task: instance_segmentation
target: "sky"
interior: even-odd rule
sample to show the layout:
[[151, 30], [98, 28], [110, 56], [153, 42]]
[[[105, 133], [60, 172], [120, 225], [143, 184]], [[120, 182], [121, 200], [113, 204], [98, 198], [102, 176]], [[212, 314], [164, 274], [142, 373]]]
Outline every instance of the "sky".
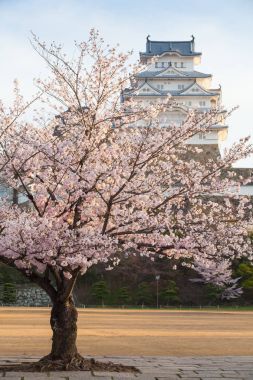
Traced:
[[[62, 43], [68, 54], [73, 55], [74, 51], [74, 41], [86, 40], [90, 29], [94, 27], [99, 30], [107, 43], [112, 44], [119, 43], [122, 51], [134, 50], [134, 58], [138, 60], [139, 52], [145, 50], [146, 35], [150, 35], [151, 40], [190, 40], [192, 33], [195, 37], [196, 50], [202, 52], [202, 63], [195, 68], [201, 72], [213, 74], [213, 88], [221, 84], [223, 92], [222, 101], [227, 110], [238, 105], [239, 109], [233, 113], [228, 121], [229, 127], [229, 137], [222, 147], [229, 146], [243, 136], [253, 135], [252, 101], [253, 84], [253, 0], [182, 0], [178, 1], [172, 0], [0, 0], [0, 98], [5, 102], [10, 101], [13, 79], [18, 78], [22, 92], [28, 99], [35, 91], [33, 84], [33, 78], [46, 75], [45, 65], [34, 51], [29, 41], [32, 30], [42, 41]], [[239, 162], [239, 166], [253, 167], [253, 158]]]

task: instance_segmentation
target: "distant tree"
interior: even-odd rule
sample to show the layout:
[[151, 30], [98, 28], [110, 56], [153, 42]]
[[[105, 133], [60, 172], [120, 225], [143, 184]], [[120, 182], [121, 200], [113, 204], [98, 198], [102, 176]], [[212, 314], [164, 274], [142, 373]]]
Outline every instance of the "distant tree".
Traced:
[[100, 280], [102, 281], [95, 282], [92, 286], [92, 294], [95, 298], [95, 299], [99, 300], [99, 303], [100, 301], [103, 307], [106, 298], [109, 294], [109, 290], [107, 284], [104, 280]]
[[[7, 283], [12, 283], [13, 281], [13, 277], [11, 275], [11, 269], [13, 268], [9, 268], [7, 266], [3, 268], [4, 269], [0, 271], [0, 281], [2, 284]], [[7, 267], [8, 269], [6, 270]]]
[[241, 285], [244, 289], [251, 290], [253, 289], [253, 265], [248, 262], [243, 262], [245, 263], [240, 263], [237, 269], [236, 270], [236, 275], [240, 276], [241, 278]]
[[161, 295], [161, 300], [167, 304], [168, 305], [174, 305], [179, 303], [180, 301], [179, 292], [178, 292], [179, 290], [177, 286], [175, 281], [171, 280], [169, 280], [165, 289], [162, 290]]
[[131, 299], [130, 292], [129, 294], [129, 289], [126, 287], [122, 287], [118, 289], [116, 293], [116, 299], [118, 304], [122, 305], [129, 304], [129, 303]]
[[2, 302], [5, 304], [11, 304], [15, 303], [16, 299], [16, 289], [15, 284], [11, 283], [4, 283], [3, 288], [3, 293]]
[[221, 298], [222, 293], [224, 289], [216, 285], [212, 284], [206, 284], [204, 288], [205, 288], [205, 293], [208, 304], [212, 305], [217, 303]]
[[2, 281], [5, 283], [9, 283], [8, 282], [17, 284], [17, 283], [21, 284], [22, 283], [30, 283], [26, 277], [18, 270], [7, 265], [3, 264], [0, 261], [0, 280], [2, 277]]
[[152, 302], [152, 297], [150, 285], [146, 282], [143, 282], [139, 284], [135, 295], [135, 298], [137, 302], [137, 304], [145, 305], [153, 303]]

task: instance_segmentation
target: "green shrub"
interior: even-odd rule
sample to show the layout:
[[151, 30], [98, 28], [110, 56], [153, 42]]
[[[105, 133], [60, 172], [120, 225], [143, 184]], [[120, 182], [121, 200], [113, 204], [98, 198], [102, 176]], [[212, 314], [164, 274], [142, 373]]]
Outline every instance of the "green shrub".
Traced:
[[16, 302], [16, 289], [15, 284], [11, 283], [4, 283], [3, 286], [3, 291], [2, 302], [5, 304], [12, 304]]
[[179, 290], [177, 286], [175, 281], [171, 280], [169, 280], [166, 288], [163, 289], [160, 295], [161, 301], [167, 305], [175, 305], [179, 303], [180, 303], [180, 299], [178, 291]]
[[109, 291], [107, 284], [104, 280], [103, 280], [95, 282], [92, 286], [92, 296], [104, 306], [106, 298], [107, 298], [110, 292]]

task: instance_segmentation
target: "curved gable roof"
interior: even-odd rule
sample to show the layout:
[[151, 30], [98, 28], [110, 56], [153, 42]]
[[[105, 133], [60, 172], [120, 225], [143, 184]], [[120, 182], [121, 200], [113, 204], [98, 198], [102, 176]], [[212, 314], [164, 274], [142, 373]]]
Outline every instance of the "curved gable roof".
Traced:
[[199, 52], [195, 52], [194, 36], [191, 41], [157, 41], [149, 40], [149, 36], [147, 39], [146, 46], [146, 52], [141, 52], [140, 55], [143, 56], [153, 56], [160, 55], [167, 52], [175, 52], [183, 56], [192, 56], [201, 55], [201, 53]]
[[140, 87], [136, 88], [135, 88], [132, 90], [128, 91], [128, 94], [136, 94], [141, 90], [146, 87], [150, 88], [152, 91], [153, 92], [148, 95], [152, 95], [150, 94], [155, 95], [153, 94], [158, 95], [163, 95], [163, 92], [156, 88], [155, 88], [149, 83], [145, 81], [146, 82], [142, 83]]
[[[189, 91], [190, 90], [194, 87], [199, 89], [199, 92], [196, 92], [196, 95], [211, 95], [211, 96], [215, 95], [219, 95], [219, 90], [213, 90], [211, 91], [207, 90], [201, 86], [195, 81], [194, 83], [190, 84], [187, 88], [183, 89], [180, 93], [180, 95], [187, 95]], [[218, 92], [213, 92], [216, 91]], [[192, 96], [192, 93], [191, 94]]]
[[[169, 66], [158, 73], [157, 76], [159, 76], [159, 77], [163, 75], [176, 75], [181, 77], [185, 77], [187, 75], [182, 71], [181, 71], [174, 67]], [[169, 73], [172, 72], [172, 74]]]

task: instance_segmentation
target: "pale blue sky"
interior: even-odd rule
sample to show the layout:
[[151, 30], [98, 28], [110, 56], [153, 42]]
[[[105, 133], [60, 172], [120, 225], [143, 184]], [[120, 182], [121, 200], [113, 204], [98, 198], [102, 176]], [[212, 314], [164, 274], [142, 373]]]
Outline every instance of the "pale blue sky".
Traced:
[[[86, 39], [90, 28], [94, 27], [100, 30], [106, 41], [113, 44], [118, 42], [123, 50], [134, 49], [136, 60], [139, 52], [145, 50], [145, 40], [148, 33], [153, 40], [188, 40], [193, 33], [196, 39], [196, 49], [203, 52], [202, 64], [196, 68], [201, 71], [213, 74], [213, 86], [221, 84], [223, 91], [223, 103], [228, 108], [239, 105], [240, 109], [236, 111], [229, 121], [230, 126], [228, 144], [245, 135], [253, 134], [252, 110], [253, 72], [253, 0], [214, 0], [210, 1], [198, 0], [96, 0], [0, 0], [0, 45], [1, 49], [0, 70], [0, 98], [10, 99], [10, 91], [13, 79], [18, 78], [24, 93], [28, 96], [33, 92], [32, 79], [40, 74], [45, 75], [44, 65], [36, 55], [29, 44], [29, 35], [30, 29], [42, 39], [49, 42], [53, 40], [63, 43], [69, 53], [73, 54], [72, 41]], [[246, 165], [253, 166], [253, 160], [247, 160]]]

